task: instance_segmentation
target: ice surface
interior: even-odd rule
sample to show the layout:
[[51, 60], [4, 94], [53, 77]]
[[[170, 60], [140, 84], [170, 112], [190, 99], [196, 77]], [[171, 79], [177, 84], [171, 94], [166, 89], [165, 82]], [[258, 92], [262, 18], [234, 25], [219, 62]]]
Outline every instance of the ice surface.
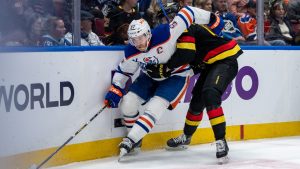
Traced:
[[70, 164], [64, 166], [54, 167], [50, 169], [127, 169], [300, 169], [300, 136], [295, 137], [286, 137], [282, 138], [266, 139], [243, 141], [229, 141], [228, 144], [230, 149], [229, 154], [230, 160], [228, 164], [222, 165], [218, 165], [215, 155], [215, 145], [209, 144], [204, 144], [192, 146], [185, 150], [181, 151], [168, 151], [163, 149], [151, 151], [143, 151], [137, 155], [124, 157], [123, 161], [119, 163], [117, 161], [118, 157], [114, 157]]

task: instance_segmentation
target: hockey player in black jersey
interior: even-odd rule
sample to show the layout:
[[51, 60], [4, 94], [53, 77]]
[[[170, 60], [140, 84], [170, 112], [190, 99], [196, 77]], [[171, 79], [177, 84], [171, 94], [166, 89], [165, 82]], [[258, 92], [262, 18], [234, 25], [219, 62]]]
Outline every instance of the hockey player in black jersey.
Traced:
[[211, 25], [198, 25], [194, 24], [185, 32], [180, 37], [177, 42], [177, 46], [186, 46], [186, 49], [177, 49], [176, 51], [167, 64], [163, 64], [155, 66], [149, 66], [147, 67], [152, 76], [168, 76], [170, 70], [180, 65], [189, 63], [193, 68], [195, 74], [202, 72], [192, 92], [193, 96], [189, 105], [182, 135], [167, 141], [167, 148], [172, 149], [185, 148], [190, 144], [192, 135], [193, 135], [201, 121], [203, 116], [203, 110], [206, 109], [215, 137], [217, 150], [216, 155], [219, 164], [227, 163], [228, 159], [227, 155], [229, 150], [225, 137], [226, 133], [226, 123], [221, 103], [221, 97], [227, 87], [237, 74], [238, 70], [238, 64], [237, 59], [243, 52], [235, 40], [227, 40], [215, 34], [213, 31], [219, 32], [218, 31], [211, 29]]

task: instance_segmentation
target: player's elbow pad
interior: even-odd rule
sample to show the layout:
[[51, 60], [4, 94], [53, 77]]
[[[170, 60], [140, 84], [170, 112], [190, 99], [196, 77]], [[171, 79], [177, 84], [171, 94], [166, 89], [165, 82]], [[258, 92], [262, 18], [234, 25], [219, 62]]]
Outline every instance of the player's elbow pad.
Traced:
[[213, 32], [217, 35], [220, 36], [222, 35], [222, 31], [225, 25], [225, 24], [222, 18], [217, 15], [213, 13], [211, 13], [210, 20], [210, 21], [208, 25]]

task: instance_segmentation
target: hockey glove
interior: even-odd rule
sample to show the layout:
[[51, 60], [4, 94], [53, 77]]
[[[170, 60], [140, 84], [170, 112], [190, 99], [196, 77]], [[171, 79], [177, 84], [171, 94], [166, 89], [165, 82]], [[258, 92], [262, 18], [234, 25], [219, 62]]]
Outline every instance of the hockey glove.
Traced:
[[119, 87], [113, 84], [112, 84], [107, 94], [106, 93], [104, 104], [108, 106], [109, 107], [113, 108], [117, 108], [119, 103], [121, 99], [125, 93], [125, 91]]
[[167, 78], [171, 76], [172, 69], [169, 69], [166, 64], [159, 64], [157, 65], [147, 65], [146, 67], [147, 73], [150, 77], [155, 78]]

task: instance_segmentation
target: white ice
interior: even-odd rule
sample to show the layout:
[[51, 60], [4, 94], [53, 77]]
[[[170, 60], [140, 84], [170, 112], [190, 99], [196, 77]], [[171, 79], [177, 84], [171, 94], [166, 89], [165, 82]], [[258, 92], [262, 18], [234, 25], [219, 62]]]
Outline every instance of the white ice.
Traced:
[[243, 141], [229, 141], [228, 144], [230, 149], [229, 154], [230, 162], [223, 165], [218, 165], [215, 156], [215, 145], [209, 144], [204, 144], [192, 146], [185, 150], [181, 151], [168, 151], [164, 149], [149, 151], [143, 151], [134, 156], [126, 156], [121, 163], [117, 162], [117, 157], [114, 157], [70, 164], [64, 166], [54, 167], [50, 169], [130, 169], [212, 169], [210, 168], [217, 169], [300, 169], [300, 136], [295, 137], [286, 137], [282, 138], [266, 139]]

